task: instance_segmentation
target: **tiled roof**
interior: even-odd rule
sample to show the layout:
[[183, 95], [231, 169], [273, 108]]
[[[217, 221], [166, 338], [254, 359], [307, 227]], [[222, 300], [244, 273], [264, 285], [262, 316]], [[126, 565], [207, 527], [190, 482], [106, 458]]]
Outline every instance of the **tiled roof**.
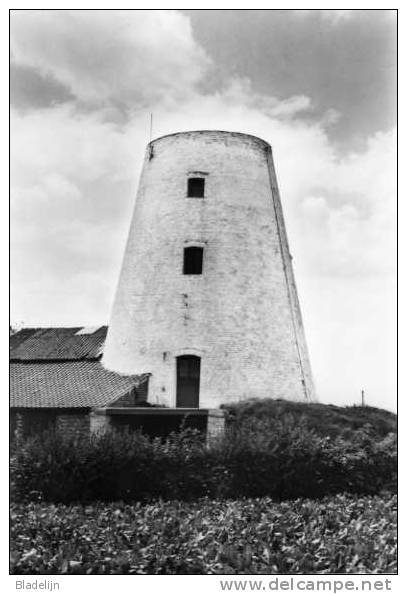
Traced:
[[10, 363], [10, 407], [48, 408], [89, 408], [106, 406], [127, 393], [146, 379], [147, 375], [135, 376], [123, 376], [105, 369], [99, 361], [76, 361], [72, 362], [42, 363]]
[[107, 326], [88, 328], [84, 327], [64, 328], [27, 328], [19, 331], [10, 336], [10, 360], [15, 361], [52, 361], [95, 360], [101, 356], [107, 331]]

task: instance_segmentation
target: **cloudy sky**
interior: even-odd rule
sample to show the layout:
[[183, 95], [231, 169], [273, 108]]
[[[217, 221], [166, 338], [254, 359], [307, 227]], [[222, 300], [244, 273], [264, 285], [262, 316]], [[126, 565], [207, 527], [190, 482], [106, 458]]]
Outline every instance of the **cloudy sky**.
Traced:
[[273, 149], [319, 400], [343, 405], [358, 402], [363, 387], [369, 404], [395, 409], [395, 108], [396, 62], [395, 15], [394, 11], [197, 10], [193, 11], [13, 11], [11, 16], [12, 158], [11, 239], [12, 323], [27, 326], [107, 324], [131, 215], [144, 148], [149, 139], [149, 112], [154, 114], [153, 137], [176, 131], [213, 128], [251, 133], [267, 140]]

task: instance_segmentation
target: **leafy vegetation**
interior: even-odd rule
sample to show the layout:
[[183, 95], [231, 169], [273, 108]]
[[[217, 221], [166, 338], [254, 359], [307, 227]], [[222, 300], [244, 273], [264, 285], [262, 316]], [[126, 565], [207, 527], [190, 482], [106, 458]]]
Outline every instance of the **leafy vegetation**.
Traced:
[[14, 453], [11, 466], [12, 496], [14, 500], [42, 500], [67, 503], [99, 500], [150, 501], [158, 498], [192, 500], [200, 497], [227, 498], [269, 496], [277, 500], [300, 497], [319, 497], [340, 492], [375, 494], [384, 489], [394, 491], [396, 484], [396, 436], [392, 433], [381, 439], [371, 435], [369, 429], [354, 431], [351, 439], [323, 437], [308, 427], [305, 421], [287, 414], [276, 418], [253, 419], [246, 423], [241, 422], [216, 443], [207, 448], [200, 433], [189, 429], [171, 435], [164, 439], [154, 438], [138, 433], [121, 431], [81, 440], [65, 438], [57, 433], [45, 433], [19, 444]]
[[389, 411], [367, 406], [350, 406], [344, 407], [319, 403], [305, 403], [283, 400], [263, 399], [265, 400], [252, 399], [241, 402], [221, 406], [227, 413], [229, 426], [238, 427], [258, 419], [262, 420], [269, 419], [280, 419], [288, 415], [298, 422], [305, 424], [309, 429], [313, 429], [318, 435], [334, 438], [339, 437], [352, 440], [355, 432], [361, 430], [368, 431], [371, 435], [381, 439], [388, 434], [397, 432], [397, 416]]
[[160, 501], [146, 505], [121, 503], [65, 506], [41, 503], [13, 504], [11, 514], [11, 572], [15, 574], [203, 574], [396, 573], [396, 496], [385, 495], [360, 497], [345, 495], [338, 495], [317, 501], [301, 500], [277, 503], [268, 498], [214, 501], [204, 499], [189, 503]]
[[241, 423], [230, 432], [222, 447], [230, 484], [228, 496], [261, 496], [268, 495], [279, 500], [300, 497], [319, 497], [340, 492], [367, 494], [375, 494], [384, 489], [395, 492], [396, 486], [397, 462], [396, 435], [391, 433], [381, 440], [371, 436], [369, 430], [359, 430], [354, 432], [351, 439], [322, 437], [308, 427], [305, 420], [286, 415], [275, 419], [267, 418], [246, 423]]

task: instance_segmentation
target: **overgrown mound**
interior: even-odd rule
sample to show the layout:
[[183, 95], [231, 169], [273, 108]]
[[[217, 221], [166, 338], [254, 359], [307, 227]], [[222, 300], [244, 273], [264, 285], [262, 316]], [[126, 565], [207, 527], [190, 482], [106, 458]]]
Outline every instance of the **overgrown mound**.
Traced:
[[344, 439], [352, 439], [356, 431], [362, 430], [377, 438], [381, 439], [390, 433], [397, 433], [397, 416], [392, 412], [382, 409], [366, 406], [348, 406], [344, 407], [333, 405], [317, 403], [304, 403], [281, 400], [266, 399], [262, 400], [256, 399], [221, 406], [225, 411], [226, 409], [229, 425], [240, 426], [257, 419], [279, 420], [288, 415], [296, 421], [300, 421], [308, 428], [314, 431], [319, 435], [333, 438], [340, 437]]

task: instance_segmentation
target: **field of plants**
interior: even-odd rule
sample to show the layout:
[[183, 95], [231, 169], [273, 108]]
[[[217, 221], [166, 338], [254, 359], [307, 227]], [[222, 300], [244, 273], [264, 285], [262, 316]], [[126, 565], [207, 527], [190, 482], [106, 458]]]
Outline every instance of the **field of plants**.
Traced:
[[66, 506], [40, 503], [18, 504], [12, 506], [12, 572], [32, 574], [124, 574], [207, 574], [396, 573], [396, 499], [390, 495], [361, 497], [338, 495], [317, 501], [299, 499], [276, 504], [269, 497], [234, 501], [216, 501], [205, 499], [190, 503], [175, 501], [128, 505], [121, 503]]

